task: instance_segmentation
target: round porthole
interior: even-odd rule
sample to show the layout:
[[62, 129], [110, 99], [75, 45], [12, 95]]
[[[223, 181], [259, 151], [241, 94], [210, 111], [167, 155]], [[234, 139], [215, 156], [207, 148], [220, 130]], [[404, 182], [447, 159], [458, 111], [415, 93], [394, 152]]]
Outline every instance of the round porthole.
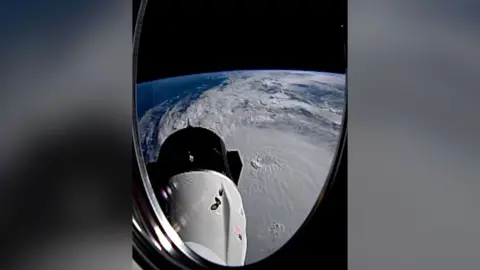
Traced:
[[[248, 266], [268, 259], [289, 242], [314, 213], [325, 194], [333, 184], [346, 140], [346, 73], [330, 70], [308, 71], [293, 69], [260, 69], [211, 70], [174, 76], [156, 75], [153, 49], [163, 41], [153, 41], [155, 36], [169, 31], [154, 23], [158, 15], [152, 3], [141, 2], [134, 35], [133, 145], [139, 174], [134, 179], [134, 209], [133, 218], [134, 258], [145, 268], [160, 269], [166, 265], [184, 268], [209, 268], [235, 266]], [[338, 49], [345, 52], [344, 41]], [[145, 45], [141, 42], [154, 42]]]

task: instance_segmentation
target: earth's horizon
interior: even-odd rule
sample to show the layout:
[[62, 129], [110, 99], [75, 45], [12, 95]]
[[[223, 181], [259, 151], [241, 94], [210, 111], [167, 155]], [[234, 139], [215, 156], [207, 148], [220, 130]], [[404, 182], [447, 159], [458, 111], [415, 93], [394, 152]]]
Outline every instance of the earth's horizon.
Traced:
[[246, 264], [261, 260], [279, 249], [296, 232], [310, 212], [325, 182], [338, 142], [345, 102], [345, 74], [309, 71], [287, 70], [248, 70], [246, 71], [229, 71], [188, 75], [146, 82], [137, 85], [137, 109], [138, 125], [141, 148], [146, 161], [151, 162], [156, 160], [160, 144], [173, 132], [186, 126], [188, 120], [194, 126], [199, 126], [211, 129], [223, 138], [228, 149], [239, 149], [242, 157], [244, 166], [238, 188], [242, 196], [247, 220], [247, 236], [248, 242]]

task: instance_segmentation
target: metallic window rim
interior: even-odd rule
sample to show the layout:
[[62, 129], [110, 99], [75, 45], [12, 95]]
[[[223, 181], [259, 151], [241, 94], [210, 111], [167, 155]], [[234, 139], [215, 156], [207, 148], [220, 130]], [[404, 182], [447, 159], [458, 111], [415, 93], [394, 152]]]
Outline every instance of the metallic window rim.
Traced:
[[[183, 242], [170, 224], [162, 211], [156, 198], [147, 173], [145, 162], [141, 153], [138, 137], [136, 101], [136, 86], [138, 51], [139, 47], [141, 30], [148, 0], [141, 0], [133, 37], [133, 105], [132, 114], [133, 150], [136, 162], [133, 169], [138, 173], [134, 175], [132, 190], [134, 198], [132, 220], [133, 259], [144, 269], [158, 269], [159, 264], [163, 266], [169, 263], [182, 269], [199, 268], [227, 268], [215, 264], [199, 256], [190, 250]], [[336, 152], [325, 184], [311, 211], [297, 232], [307, 226], [325, 196], [330, 190], [334, 183], [343, 154], [347, 136], [347, 99], [348, 91], [346, 91], [341, 135], [338, 143]], [[288, 241], [298, 237], [296, 232]], [[262, 260], [270, 260], [268, 258]]]

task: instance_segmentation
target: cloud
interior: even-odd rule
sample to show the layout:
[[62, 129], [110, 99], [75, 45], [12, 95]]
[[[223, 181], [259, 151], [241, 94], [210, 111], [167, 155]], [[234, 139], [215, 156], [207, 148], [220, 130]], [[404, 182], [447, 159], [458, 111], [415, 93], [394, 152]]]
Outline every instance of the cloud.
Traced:
[[[141, 121], [141, 126], [150, 130], [143, 132], [146, 149], [151, 160], [155, 160], [159, 145], [174, 131], [185, 127], [188, 119], [193, 126], [200, 126], [211, 129], [221, 136], [229, 149], [239, 149], [243, 160], [244, 166], [239, 184], [239, 190], [242, 196], [247, 220], [247, 235], [249, 245], [246, 262], [251, 263], [264, 258], [282, 246], [301, 225], [311, 209], [326, 179], [337, 143], [345, 95], [345, 76], [340, 74], [288, 71], [254, 71], [226, 73], [224, 82], [204, 92], [196, 98], [186, 97], [169, 108], [163, 104], [148, 112]], [[271, 226], [284, 228], [272, 233]]]

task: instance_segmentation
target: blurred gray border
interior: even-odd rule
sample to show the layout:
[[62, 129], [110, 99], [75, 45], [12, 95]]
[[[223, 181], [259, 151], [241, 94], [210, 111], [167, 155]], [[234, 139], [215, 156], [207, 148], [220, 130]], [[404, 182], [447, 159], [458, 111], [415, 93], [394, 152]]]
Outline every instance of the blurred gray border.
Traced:
[[349, 1], [349, 63], [348, 82], [350, 115], [348, 204], [349, 208], [349, 269], [356, 270], [387, 269], [391, 270], [422, 269], [442, 270], [461, 269], [480, 269], [480, 168], [480, 123], [477, 103], [480, 97], [478, 89], [480, 44], [478, 1], [433, 1], [429, 0], [411, 1], [372, 0], [368, 1]]
[[131, 230], [129, 224], [131, 213], [131, 150], [129, 143], [131, 139], [131, 2], [125, 1], [3, 1], [0, 19], [5, 28], [1, 45], [2, 55], [0, 78], [2, 89], [0, 112], [0, 196], [2, 203], [0, 226], [2, 236], [4, 269], [118, 269], [129, 265], [131, 258]]

